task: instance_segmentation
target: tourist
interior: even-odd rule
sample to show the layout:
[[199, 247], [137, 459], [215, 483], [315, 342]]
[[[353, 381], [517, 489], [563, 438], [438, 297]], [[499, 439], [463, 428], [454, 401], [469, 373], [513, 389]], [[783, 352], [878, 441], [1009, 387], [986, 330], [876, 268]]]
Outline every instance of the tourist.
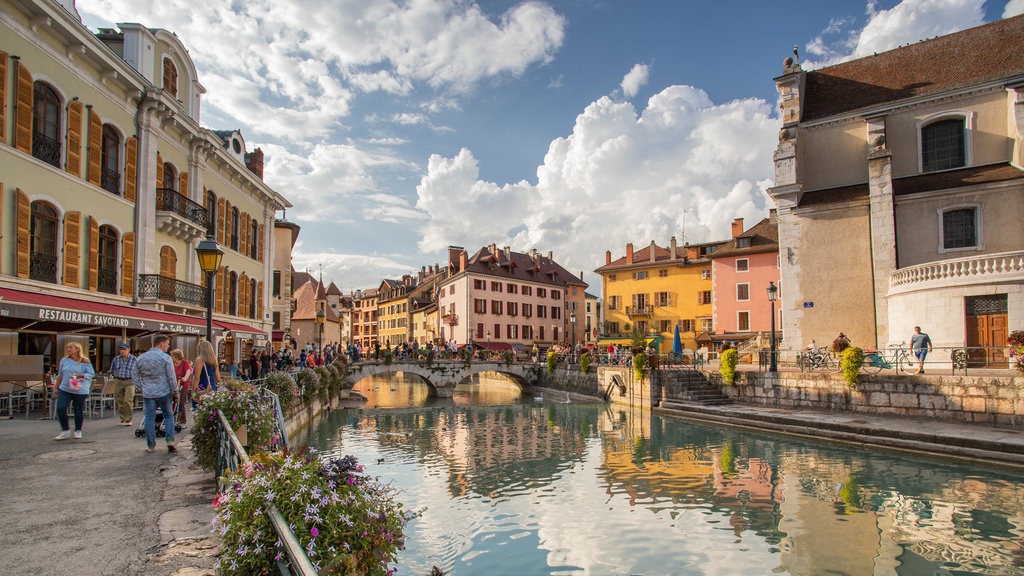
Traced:
[[120, 417], [120, 426], [131, 426], [135, 392], [135, 388], [132, 376], [136, 359], [130, 352], [130, 343], [122, 342], [119, 346], [119, 354], [112, 360], [109, 369], [115, 384], [114, 397], [116, 411]]
[[95, 372], [88, 358], [84, 356], [81, 344], [77, 342], [69, 342], [65, 347], [65, 356], [60, 360], [57, 370], [57, 377], [54, 388], [54, 395], [56, 399], [56, 412], [62, 431], [53, 439], [58, 440], [64, 440], [72, 436], [69, 426], [67, 414], [69, 403], [73, 409], [75, 424], [73, 435], [75, 439], [81, 439], [84, 419], [84, 407], [89, 395], [92, 382]]
[[169, 352], [174, 366], [177, 385], [179, 390], [176, 408], [176, 418], [175, 423], [184, 426], [187, 424], [187, 407], [190, 397], [192, 369], [191, 363], [184, 358], [183, 352], [179, 349], [174, 349]]
[[173, 399], [178, 391], [173, 362], [168, 352], [170, 345], [170, 338], [162, 333], [153, 337], [153, 347], [138, 357], [133, 374], [135, 385], [142, 391], [144, 411], [144, 426], [147, 445], [146, 452], [153, 453], [156, 445], [155, 426], [156, 411], [158, 406], [163, 417], [168, 453], [176, 452], [175, 439], [175, 418], [172, 408]]
[[917, 359], [919, 363], [919, 373], [924, 373], [923, 365], [928, 352], [932, 352], [932, 343], [928, 334], [921, 332], [920, 326], [914, 326], [914, 335], [912, 335], [910, 344], [914, 355]]
[[833, 340], [832, 345], [832, 351], [837, 354], [841, 354], [844, 350], [850, 346], [850, 340], [843, 332], [839, 332], [837, 338]]
[[199, 341], [197, 356], [193, 364], [193, 373], [191, 387], [193, 393], [194, 403], [200, 401], [201, 397], [217, 390], [220, 382], [220, 374], [217, 356], [212, 344], [206, 340]]

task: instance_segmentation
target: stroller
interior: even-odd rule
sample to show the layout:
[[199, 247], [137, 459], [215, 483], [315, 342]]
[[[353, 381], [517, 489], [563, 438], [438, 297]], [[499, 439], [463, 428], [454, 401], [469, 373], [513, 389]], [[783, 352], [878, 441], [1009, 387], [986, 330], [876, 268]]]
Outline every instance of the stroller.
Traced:
[[[155, 437], [166, 437], [165, 419], [161, 410], [157, 409], [155, 413], [154, 421]], [[135, 437], [142, 438], [146, 435], [145, 427], [146, 423], [144, 416], [142, 421], [134, 433]], [[184, 428], [183, 424], [175, 422], [174, 427], [176, 433], [181, 432]], [[179, 409], [177, 400], [174, 401], [172, 413], [177, 414]]]

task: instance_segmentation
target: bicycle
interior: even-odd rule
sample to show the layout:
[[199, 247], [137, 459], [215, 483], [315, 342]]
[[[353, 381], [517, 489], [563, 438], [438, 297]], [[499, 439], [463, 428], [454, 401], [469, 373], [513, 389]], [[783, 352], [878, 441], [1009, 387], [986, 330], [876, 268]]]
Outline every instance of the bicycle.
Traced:
[[865, 352], [863, 356], [861, 369], [867, 373], [877, 373], [886, 368], [891, 368], [910, 375], [917, 374], [920, 370], [919, 363], [904, 346], [907, 342], [903, 341], [898, 345], [890, 345], [886, 350]]
[[806, 371], [812, 371], [818, 368], [822, 368], [830, 372], [839, 372], [840, 368], [839, 364], [830, 352], [824, 349], [819, 349], [815, 351], [807, 351], [800, 354], [797, 359], [797, 364], [801, 372]]

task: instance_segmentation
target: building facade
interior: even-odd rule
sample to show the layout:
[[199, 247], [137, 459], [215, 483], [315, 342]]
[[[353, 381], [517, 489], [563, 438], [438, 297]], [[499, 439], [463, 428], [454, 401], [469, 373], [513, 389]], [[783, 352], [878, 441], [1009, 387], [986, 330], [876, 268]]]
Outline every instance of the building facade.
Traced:
[[[769, 217], [762, 220], [748, 230], [743, 230], [743, 218], [735, 219], [732, 225], [732, 239], [707, 256], [712, 262], [712, 298], [713, 324], [717, 333], [733, 335], [737, 341], [771, 331], [771, 311], [773, 307], [767, 297], [767, 289], [771, 283], [777, 288], [777, 299], [780, 289], [779, 276], [777, 223], [776, 212], [772, 210]], [[779, 313], [780, 307], [776, 304], [776, 338], [781, 341], [782, 333]]]
[[291, 319], [293, 298], [292, 289], [292, 250], [300, 232], [300, 228], [297, 224], [281, 219], [276, 219], [273, 230], [274, 238], [273, 265], [270, 298], [270, 311], [272, 319], [272, 340], [275, 350], [291, 344]]
[[263, 152], [247, 150], [241, 133], [214, 131], [200, 126], [201, 97], [205, 92], [183, 41], [170, 31], [130, 23], [94, 34], [83, 25], [72, 1], [4, 3], [0, 31], [0, 266], [2, 306], [0, 348], [8, 354], [41, 354], [53, 362], [67, 339], [79, 340], [99, 368], [106, 368], [119, 340], [132, 340], [138, 350], [149, 347], [146, 338], [157, 331], [174, 335], [174, 345], [191, 353], [206, 330], [206, 278], [194, 251], [207, 235], [216, 239], [224, 255], [214, 276], [212, 337], [226, 361], [246, 356], [252, 347], [269, 344], [272, 317], [269, 310], [275, 213], [290, 204], [262, 181]]
[[783, 75], [776, 78], [784, 122], [775, 156], [775, 185], [769, 192], [777, 203], [781, 252], [782, 320], [787, 340], [796, 343], [829, 338], [843, 330], [857, 346], [880, 346], [907, 341], [919, 324], [937, 347], [971, 347], [972, 362], [1006, 366], [1006, 333], [1024, 324], [1024, 170], [1024, 53], [1010, 48], [1024, 41], [1024, 16], [1018, 16], [807, 73], [791, 57], [785, 61]]

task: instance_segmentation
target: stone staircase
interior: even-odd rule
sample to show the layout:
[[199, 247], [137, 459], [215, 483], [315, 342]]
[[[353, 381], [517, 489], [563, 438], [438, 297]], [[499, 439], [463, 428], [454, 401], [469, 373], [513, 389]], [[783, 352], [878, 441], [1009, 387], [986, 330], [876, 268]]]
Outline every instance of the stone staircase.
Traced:
[[695, 403], [707, 406], [731, 404], [733, 400], [722, 391], [720, 379], [709, 379], [706, 373], [690, 369], [682, 370], [660, 370], [656, 372], [657, 383], [661, 388], [662, 405], [669, 405], [673, 403]]

